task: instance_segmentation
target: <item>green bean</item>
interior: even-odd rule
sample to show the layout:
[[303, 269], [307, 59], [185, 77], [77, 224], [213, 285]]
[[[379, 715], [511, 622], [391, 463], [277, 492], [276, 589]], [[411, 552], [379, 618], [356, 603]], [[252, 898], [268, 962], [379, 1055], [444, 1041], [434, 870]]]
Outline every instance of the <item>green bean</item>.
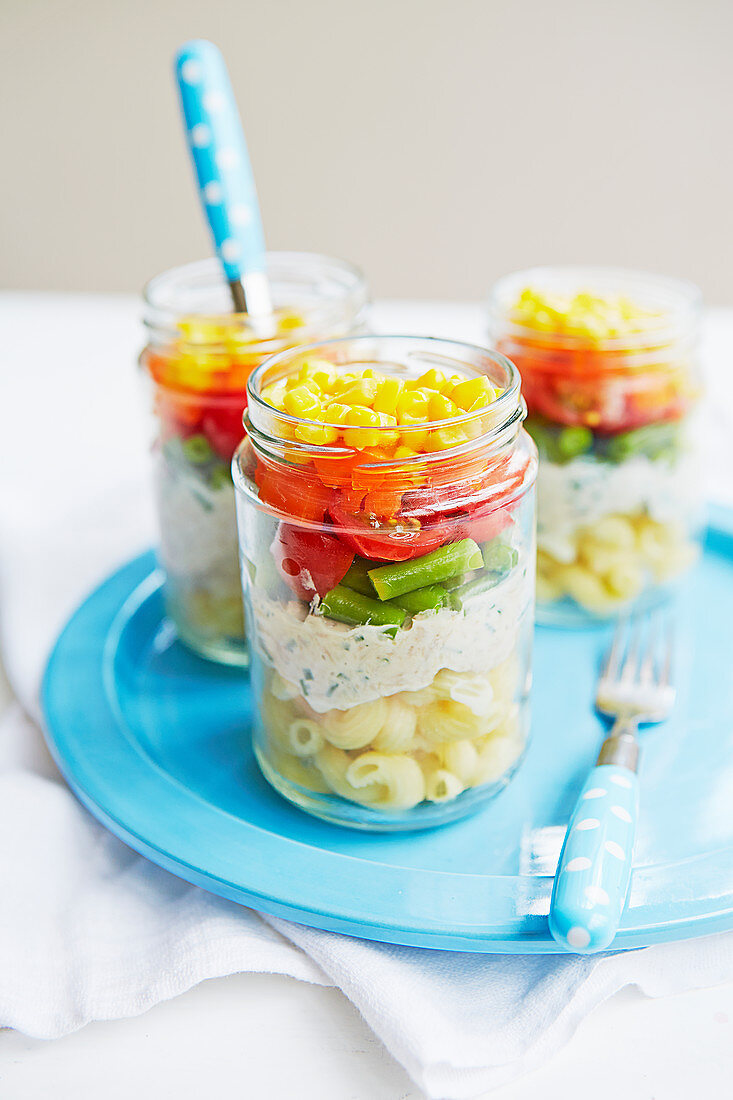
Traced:
[[362, 594], [374, 598], [376, 594], [374, 587], [368, 575], [368, 569], [374, 567], [374, 563], [355, 556], [354, 560], [340, 583], [345, 587]]
[[366, 624], [391, 626], [396, 628], [402, 625], [406, 617], [406, 611], [398, 607], [385, 604], [337, 584], [323, 599], [321, 607], [325, 615], [332, 619], [351, 624]]
[[490, 571], [508, 572], [516, 565], [518, 558], [518, 551], [514, 548], [495, 539], [482, 545], [482, 552], [485, 568]]
[[448, 603], [448, 591], [443, 587], [437, 584], [427, 586], [404, 594], [389, 601], [389, 604], [402, 608], [411, 614], [416, 614], [430, 610], [437, 610], [444, 606]]
[[455, 610], [462, 610], [465, 604], [474, 598], [483, 594], [496, 586], [507, 576], [506, 572], [491, 571], [481, 573], [476, 577], [452, 590], [449, 594], [449, 606]]
[[418, 558], [370, 569], [368, 573], [380, 600], [386, 600], [451, 578], [457, 575], [484, 566], [481, 551], [473, 539], [466, 538], [439, 548]]
[[653, 460], [664, 457], [673, 457], [680, 442], [680, 430], [677, 422], [663, 422], [646, 425], [640, 428], [620, 433], [609, 439], [606, 448], [606, 455], [612, 462], [622, 462], [636, 455], [643, 455]]

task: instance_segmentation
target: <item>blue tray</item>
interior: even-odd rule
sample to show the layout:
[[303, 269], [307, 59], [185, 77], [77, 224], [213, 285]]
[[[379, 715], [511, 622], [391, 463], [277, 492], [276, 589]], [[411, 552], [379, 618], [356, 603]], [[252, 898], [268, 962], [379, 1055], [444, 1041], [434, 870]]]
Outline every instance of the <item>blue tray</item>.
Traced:
[[[601, 727], [590, 711], [596, 665], [609, 635], [603, 627], [571, 632], [539, 628], [536, 636], [533, 737], [529, 752], [509, 788], [474, 818], [424, 833], [376, 835], [342, 829], [308, 817], [275, 794], [259, 774], [248, 741], [249, 687], [242, 673], [198, 659], [178, 643], [162, 612], [161, 581], [150, 553], [121, 568], [89, 597], [64, 628], [48, 664], [43, 692], [48, 744], [71, 787], [95, 816], [133, 848], [180, 877], [236, 901], [305, 924], [387, 942], [475, 952], [556, 952], [547, 923], [553, 871], [568, 814], [601, 740]], [[645, 733], [641, 779], [642, 803], [630, 900], [613, 948], [624, 949], [733, 928], [733, 512], [717, 510], [708, 529], [705, 554], [679, 601], [678, 703], [672, 720]]]

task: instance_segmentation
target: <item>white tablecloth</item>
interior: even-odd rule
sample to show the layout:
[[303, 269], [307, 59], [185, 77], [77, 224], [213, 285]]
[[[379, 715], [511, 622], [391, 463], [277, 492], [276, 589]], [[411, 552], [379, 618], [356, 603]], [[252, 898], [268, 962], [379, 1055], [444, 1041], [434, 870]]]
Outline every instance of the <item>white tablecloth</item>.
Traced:
[[[241, 970], [274, 970], [312, 981], [336, 983], [358, 1006], [378, 1035], [431, 1095], [469, 1096], [536, 1066], [568, 1038], [581, 1018], [598, 1002], [629, 981], [653, 995], [721, 980], [733, 971], [733, 946], [726, 936], [602, 959], [474, 957], [372, 945], [261, 918], [185, 885], [136, 857], [92, 822], [59, 784], [34, 729], [40, 671], [54, 636], [82, 595], [114, 566], [148, 543], [153, 530], [136, 385], [131, 365], [138, 338], [134, 304], [126, 299], [7, 295], [0, 303], [10, 338], [10, 366], [3, 385], [3, 408], [10, 409], [0, 481], [3, 503], [0, 566], [5, 661], [21, 704], [3, 725], [0, 746], [0, 846], [4, 881], [15, 885], [0, 904], [0, 1020], [34, 1034], [59, 1035], [94, 1019], [134, 1014], [210, 975]], [[730, 492], [724, 470], [730, 467], [730, 376], [721, 366], [733, 323], [729, 314], [711, 316], [707, 332], [711, 396], [706, 413], [709, 492], [724, 499]], [[385, 305], [376, 314], [379, 327], [482, 339], [481, 311], [471, 306]]]

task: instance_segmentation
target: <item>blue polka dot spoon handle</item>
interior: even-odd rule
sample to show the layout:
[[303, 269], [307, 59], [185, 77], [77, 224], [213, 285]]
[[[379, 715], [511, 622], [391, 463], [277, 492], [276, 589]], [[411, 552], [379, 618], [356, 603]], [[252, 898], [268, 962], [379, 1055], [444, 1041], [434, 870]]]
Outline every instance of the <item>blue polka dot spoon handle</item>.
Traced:
[[248, 313], [253, 319], [271, 314], [272, 308], [265, 266], [265, 244], [254, 180], [243, 131], [225, 63], [219, 50], [209, 41], [198, 40], [185, 43], [176, 54], [175, 69], [188, 143], [197, 180], [200, 197], [218, 255], [231, 289], [235, 311]]
[[672, 638], [670, 627], [663, 631], [658, 617], [638, 621], [628, 629], [625, 621], [619, 624], [598, 680], [595, 709], [615, 722], [599, 753], [597, 764], [585, 782], [569, 824], [556, 873], [550, 907], [549, 924], [553, 938], [570, 951], [588, 953], [604, 950], [612, 944], [620, 925], [630, 882], [638, 803], [638, 724], [660, 722], [667, 718], [674, 704], [675, 690], [671, 682]]
[[638, 778], [629, 768], [611, 764], [595, 766], [588, 777], [571, 818], [556, 873], [550, 911], [550, 928], [554, 938], [570, 951], [588, 953], [603, 950], [611, 944], [618, 930], [630, 880], [638, 798]]

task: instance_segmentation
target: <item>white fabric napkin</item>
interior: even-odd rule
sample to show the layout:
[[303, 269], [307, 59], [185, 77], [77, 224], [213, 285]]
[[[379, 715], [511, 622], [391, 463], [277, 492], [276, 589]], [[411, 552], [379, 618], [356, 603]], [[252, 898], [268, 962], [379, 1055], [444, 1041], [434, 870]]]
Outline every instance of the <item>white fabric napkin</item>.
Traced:
[[[134, 304], [126, 299], [7, 295], [0, 299], [0, 321], [6, 319], [13, 358], [1, 384], [0, 407], [18, 413], [8, 417], [0, 464], [0, 624], [6, 669], [17, 699], [0, 721], [0, 1023], [36, 1037], [55, 1038], [95, 1020], [133, 1016], [209, 977], [242, 971], [286, 973], [303, 980], [340, 987], [392, 1053], [430, 1097], [470, 1098], [538, 1066], [563, 1044], [591, 1009], [624, 985], [634, 983], [651, 997], [733, 979], [733, 934], [593, 958], [574, 956], [478, 956], [374, 944], [267, 918], [188, 885], [136, 855], [91, 818], [64, 786], [40, 739], [38, 690], [45, 659], [56, 635], [73, 608], [100, 579], [152, 540], [153, 528], [130, 364], [135, 343]], [[447, 308], [395, 313], [394, 328], [478, 335], [479, 311]], [[728, 423], [712, 428], [731, 446]], [[107, 361], [100, 364], [99, 353], [114, 333]], [[726, 330], [733, 344], [733, 316]]]

